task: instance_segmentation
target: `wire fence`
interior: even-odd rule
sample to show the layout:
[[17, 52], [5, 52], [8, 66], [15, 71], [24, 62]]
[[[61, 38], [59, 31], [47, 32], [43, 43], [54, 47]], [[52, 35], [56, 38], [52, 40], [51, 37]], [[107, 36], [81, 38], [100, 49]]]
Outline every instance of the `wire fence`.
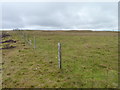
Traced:
[[[58, 50], [58, 66], [60, 69], [63, 67], [63, 70], [65, 65], [69, 67], [69, 69], [73, 70], [72, 66], [73, 68], [74, 66], [74, 70], [75, 70], [79, 69], [75, 67], [78, 67], [75, 65], [79, 65], [79, 62], [81, 61], [75, 61], [65, 62], [64, 59], [66, 59], [64, 56], [65, 53], [66, 55], [67, 51], [66, 52], [66, 53], [64, 51], [64, 54], [62, 54], [61, 55], [62, 51], [61, 49], [65, 47], [64, 46], [63, 44], [62, 46], [60, 45], [64, 43], [58, 43], [58, 49], [57, 48], [57, 44], [52, 46], [55, 46], [53, 47], [48, 51], [48, 54], [52, 53], [55, 56], [53, 57], [57, 57], [56, 54], [54, 54], [56, 52], [54, 52], [50, 51], [50, 50], [54, 50], [54, 49], [56, 46], [57, 51]], [[88, 70], [90, 70], [89, 72], [91, 73], [90, 77], [88, 74], [88, 77], [85, 78], [91, 78], [91, 81], [88, 81], [89, 82], [91, 82], [91, 87], [94, 88], [95, 88], [94, 85], [97, 84], [96, 79], [95, 81], [96, 77], [100, 77], [103, 78], [103, 81], [102, 80], [98, 80], [102, 83], [100, 84], [104, 83], [106, 85], [103, 87], [108, 88], [109, 86], [109, 78], [110, 78], [109, 73], [109, 69], [108, 65], [107, 67], [103, 65], [99, 66], [102, 68], [107, 68], [106, 71], [106, 73], [105, 73], [100, 76], [95, 76], [95, 68], [94, 70], [95, 62], [94, 64], [95, 60], [93, 59], [91, 63], [91, 66], [88, 65], [87, 67], [92, 68]], [[35, 50], [39, 49], [39, 48], [43, 46], [38, 46], [37, 43], [39, 42], [36, 40], [40, 38], [38, 37], [34, 36], [36, 35], [31, 35], [30, 36], [29, 31], [18, 30], [20, 31], [15, 31], [17, 36], [19, 36], [21, 39], [22, 40], [24, 41], [26, 45], [30, 45], [28, 46], [32, 48]], [[52, 45], [51, 42], [50, 43], [49, 41], [48, 46], [47, 48], [51, 48], [51, 47], [50, 45]], [[84, 69], [80, 71], [86, 71], [85, 70], [86, 66], [85, 68], [83, 64], [83, 67], [80, 69]], [[70, 62], [73, 63], [74, 63], [71, 67], [69, 64]], [[61, 62], [61, 57], [62, 59], [63, 62]], [[108, 59], [107, 62], [105, 63], [108, 63]], [[99, 63], [101, 63], [100, 60]], [[104, 81], [106, 81], [106, 82], [102, 82]], [[40, 41], [43, 42], [45, 41]], [[73, 56], [75, 56], [74, 54]], [[47, 56], [49, 57], [51, 56]], [[62, 58], [63, 56], [64, 58]], [[82, 72], [78, 72], [80, 73]], [[80, 76], [79, 78], [81, 78]], [[112, 76], [111, 78], [113, 78]], [[54, 58], [55, 59], [57, 58]], [[87, 80], [86, 82], [87, 83]]]

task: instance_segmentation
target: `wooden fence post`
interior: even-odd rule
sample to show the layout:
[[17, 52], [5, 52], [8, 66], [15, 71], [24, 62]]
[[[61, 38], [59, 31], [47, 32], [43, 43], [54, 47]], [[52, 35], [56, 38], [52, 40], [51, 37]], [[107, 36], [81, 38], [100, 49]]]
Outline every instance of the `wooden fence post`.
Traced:
[[62, 44], [58, 43], [58, 65], [60, 70], [62, 67], [62, 66], [61, 63], [62, 65], [61, 58], [61, 45]]
[[29, 44], [32, 45], [32, 41], [30, 40], [29, 39]]
[[36, 47], [36, 40], [34, 35], [34, 50]]

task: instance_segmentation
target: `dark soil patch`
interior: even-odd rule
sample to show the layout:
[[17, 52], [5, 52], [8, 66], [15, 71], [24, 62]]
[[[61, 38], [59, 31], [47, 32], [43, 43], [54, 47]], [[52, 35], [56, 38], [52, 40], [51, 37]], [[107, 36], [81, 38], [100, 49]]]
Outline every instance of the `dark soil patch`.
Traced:
[[0, 43], [16, 43], [16, 41], [11, 39], [9, 40], [8, 40], [1, 42]]
[[[4, 41], [1, 41], [0, 43], [2, 46], [0, 49], [9, 49], [17, 47], [15, 46], [11, 43], [15, 43], [18, 42], [12, 39], [9, 39]], [[5, 36], [6, 37], [12, 36], [10, 34], [6, 33], [2, 33], [2, 35], [0, 35], [0, 38], [4, 38], [2, 39], [4, 40]], [[2, 44], [3, 43], [5, 44]]]
[[3, 45], [5, 46], [1, 48], [0, 49], [8, 49], [15, 48], [17, 46], [13, 46], [9, 44], [5, 44], [7, 45]]
[[4, 33], [1, 35], [0, 34], [0, 38], [3, 38], [11, 36], [11, 35]]
[[15, 46], [7, 46], [9, 47], [0, 48], [1, 49], [9, 49], [17, 47]]

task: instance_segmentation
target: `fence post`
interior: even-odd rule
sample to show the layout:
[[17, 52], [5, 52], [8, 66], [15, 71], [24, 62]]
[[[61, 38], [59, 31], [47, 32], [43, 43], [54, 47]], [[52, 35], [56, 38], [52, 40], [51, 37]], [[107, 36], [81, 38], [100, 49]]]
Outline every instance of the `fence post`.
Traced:
[[26, 44], [27, 42], [27, 33], [26, 35]]
[[62, 64], [61, 59], [61, 45], [62, 44], [58, 43], [58, 65], [60, 70], [62, 67], [61, 62]]
[[32, 45], [32, 41], [30, 40], [29, 39], [29, 44]]
[[36, 47], [36, 40], [34, 35], [34, 50]]

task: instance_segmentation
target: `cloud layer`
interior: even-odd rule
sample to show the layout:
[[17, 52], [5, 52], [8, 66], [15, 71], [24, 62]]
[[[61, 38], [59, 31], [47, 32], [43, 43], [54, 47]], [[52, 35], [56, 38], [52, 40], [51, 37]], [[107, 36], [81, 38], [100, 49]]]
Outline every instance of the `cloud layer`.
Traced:
[[110, 30], [117, 29], [118, 17], [118, 12], [117, 7], [118, 9], [117, 3], [104, 3], [92, 3], [94, 2], [85, 3], [81, 2], [77, 3], [73, 3], [58, 2], [60, 3], [51, 2], [27, 3], [23, 2], [25, 3], [3, 3], [2, 6], [2, 28], [5, 29], [21, 28], [32, 29], [40, 29], [44, 30], [45, 29], [49, 30], [60, 29], [92, 29], [96, 30], [103, 29], [103, 30], [108, 29]]

